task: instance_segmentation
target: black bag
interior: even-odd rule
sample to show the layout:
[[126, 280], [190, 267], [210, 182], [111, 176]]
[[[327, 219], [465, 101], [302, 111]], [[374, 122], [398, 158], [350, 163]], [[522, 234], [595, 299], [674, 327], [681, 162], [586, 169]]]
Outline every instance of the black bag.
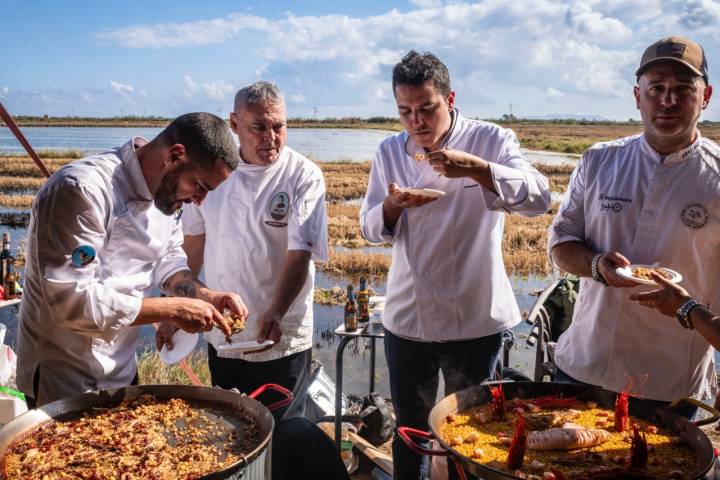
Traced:
[[373, 392], [363, 398], [363, 402], [361, 410], [358, 416], [362, 421], [364, 425], [359, 430], [359, 435], [375, 446], [379, 446], [387, 441], [392, 437], [395, 426], [395, 422], [391, 416], [390, 409], [383, 398], [379, 393]]

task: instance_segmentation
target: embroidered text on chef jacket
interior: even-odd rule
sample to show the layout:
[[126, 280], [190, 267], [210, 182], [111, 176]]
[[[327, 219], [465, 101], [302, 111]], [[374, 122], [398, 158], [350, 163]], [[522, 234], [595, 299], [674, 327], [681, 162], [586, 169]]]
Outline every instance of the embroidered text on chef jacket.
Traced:
[[[551, 228], [548, 249], [566, 241], [581, 241], [596, 251], [618, 251], [633, 263], [650, 264], [657, 262], [682, 274], [684, 278], [682, 284], [694, 298], [718, 311], [720, 287], [720, 174], [718, 170], [720, 147], [712, 141], [699, 137], [690, 147], [663, 158], [646, 141], [642, 134], [592, 146], [583, 156], [571, 178], [569, 188]], [[710, 398], [716, 389], [713, 350], [697, 331], [683, 329], [677, 321], [629, 300], [630, 292], [652, 290], [652, 286], [639, 286], [631, 289], [605, 287], [589, 278], [582, 278], [571, 326], [559, 339], [555, 355], [556, 364], [574, 379], [616, 391], [624, 390], [632, 377], [634, 386], [632, 392], [654, 400], [670, 401], [689, 395], [704, 399]], [[648, 380], [639, 385], [646, 374]]]

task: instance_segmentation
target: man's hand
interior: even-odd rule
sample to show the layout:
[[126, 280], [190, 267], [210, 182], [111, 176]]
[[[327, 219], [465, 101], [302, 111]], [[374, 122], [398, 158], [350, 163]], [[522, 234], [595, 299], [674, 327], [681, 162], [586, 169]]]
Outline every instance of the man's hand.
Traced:
[[608, 252], [603, 254], [598, 263], [598, 270], [600, 274], [610, 286], [621, 288], [628, 288], [638, 286], [639, 283], [622, 278], [616, 273], [616, 269], [630, 265], [631, 263], [628, 259], [618, 252]]
[[174, 334], [178, 329], [176, 325], [171, 322], [164, 321], [159, 324], [158, 330], [156, 332], [156, 347], [159, 352], [165, 344], [167, 347], [168, 351], [172, 350], [174, 346], [173, 343], [172, 338]]
[[[282, 336], [282, 331], [280, 327], [280, 322], [282, 318], [280, 315], [270, 312], [266, 312], [259, 318], [260, 330], [257, 340], [258, 343], [262, 343], [266, 340], [272, 340], [276, 344], [279, 342]], [[271, 348], [275, 345], [270, 345], [254, 352], [261, 352]]]
[[211, 304], [203, 300], [194, 298], [173, 297], [173, 312], [169, 320], [176, 324], [179, 328], [192, 333], [203, 331], [210, 331], [215, 325], [227, 336], [231, 335], [231, 331], [229, 326], [221, 313]]
[[200, 288], [198, 291], [198, 297], [213, 305], [219, 312], [223, 313], [226, 308], [244, 320], [247, 320], [248, 310], [240, 296], [234, 293], [216, 291], [205, 288]]
[[410, 193], [399, 191], [400, 187], [395, 183], [390, 183], [388, 191], [390, 191], [383, 204], [394, 210], [401, 210], [407, 208], [412, 208], [422, 206], [433, 201], [437, 200], [437, 198], [433, 197], [414, 195]]
[[413, 195], [408, 193], [399, 191], [399, 186], [395, 183], [391, 183], [388, 189], [389, 193], [383, 202], [383, 211], [384, 223], [389, 229], [393, 230], [404, 208], [410, 208], [419, 207], [438, 199], [435, 198]]
[[488, 168], [488, 162], [479, 157], [473, 155], [459, 150], [449, 149], [445, 150], [440, 150], [428, 153], [426, 157], [433, 170], [439, 174], [449, 178], [456, 178], [469, 177], [481, 174], [484, 170]]
[[656, 309], [665, 315], [673, 317], [676, 315], [677, 311], [686, 301], [691, 299], [687, 291], [678, 285], [669, 281], [665, 277], [652, 270], [651, 277], [662, 288], [647, 292], [631, 294], [629, 298], [647, 307]]

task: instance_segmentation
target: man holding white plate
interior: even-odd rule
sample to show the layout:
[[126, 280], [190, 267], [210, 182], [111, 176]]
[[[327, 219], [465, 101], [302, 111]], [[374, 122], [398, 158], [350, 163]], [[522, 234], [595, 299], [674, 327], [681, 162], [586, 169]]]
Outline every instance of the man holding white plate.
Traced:
[[554, 356], [559, 370], [555, 380], [587, 383], [618, 392], [630, 388], [630, 393], [665, 403], [688, 395], [703, 400], [713, 397], [717, 390], [712, 347], [685, 320], [669, 324], [659, 312], [646, 310], [627, 297], [650, 289], [632, 280], [631, 264], [665, 267], [682, 275], [684, 288], [698, 301], [717, 310], [720, 284], [720, 146], [700, 135], [697, 123], [712, 94], [704, 52], [696, 42], [679, 37], [661, 39], [646, 49], [636, 73], [638, 84], [634, 88], [634, 96], [645, 128], [642, 134], [597, 144], [586, 151], [572, 175], [566, 196], [550, 229], [548, 251], [560, 269], [583, 277], [571, 327], [560, 337]]
[[[546, 213], [550, 199], [547, 179], [524, 160], [514, 133], [491, 123], [467, 119], [454, 107], [455, 92], [451, 90], [448, 70], [442, 62], [429, 52], [421, 55], [411, 50], [393, 70], [393, 90], [404, 131], [381, 142], [374, 159], [367, 192], [360, 211], [361, 232], [372, 243], [390, 242], [393, 247], [383, 318], [386, 357], [389, 369], [391, 392], [399, 425], [426, 429], [428, 414], [435, 402], [438, 388], [438, 369], [443, 371], [446, 395], [481, 382], [493, 374], [502, 345], [501, 334], [522, 320], [502, 261], [501, 245], [505, 211], [529, 216]], [[420, 477], [422, 457], [412, 452], [396, 437], [393, 443], [394, 478], [415, 479]]]
[[[303, 416], [312, 354], [314, 283], [314, 261], [327, 261], [327, 224], [324, 176], [317, 165], [285, 144], [287, 136], [286, 104], [276, 85], [260, 81], [238, 90], [230, 117], [231, 129], [239, 136], [240, 163], [226, 183], [210, 194], [202, 205], [188, 207], [183, 217], [184, 247], [192, 271], [197, 275], [203, 267], [208, 286], [238, 293], [246, 303], [249, 313], [245, 330], [233, 336], [229, 345], [223, 332], [216, 330], [207, 333], [210, 374], [214, 385], [249, 392], [266, 383], [277, 383], [293, 391], [296, 400], [290, 407], [273, 412], [276, 418]], [[258, 342], [273, 343], [267, 348]]]

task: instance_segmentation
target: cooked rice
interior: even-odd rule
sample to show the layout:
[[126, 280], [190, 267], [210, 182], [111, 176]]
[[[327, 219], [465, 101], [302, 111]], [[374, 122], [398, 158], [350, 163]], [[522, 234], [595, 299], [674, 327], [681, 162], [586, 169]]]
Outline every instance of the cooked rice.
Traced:
[[[571, 421], [586, 428], [599, 428], [596, 423], [601, 419], [608, 419], [606, 430], [612, 434], [610, 440], [596, 447], [557, 451], [527, 450], [521, 471], [526, 474], [541, 475], [554, 468], [570, 479], [593, 470], [629, 467], [631, 430], [621, 433], [614, 429], [614, 411], [581, 405], [575, 409], [580, 412]], [[492, 419], [489, 405], [482, 405], [455, 414], [453, 421], [446, 421], [441, 430], [443, 441], [461, 454], [477, 462], [502, 470], [509, 471], [506, 464], [509, 446], [499, 441], [498, 434], [502, 432], [512, 439], [517, 415], [509, 412], [505, 421], [500, 422]], [[629, 424], [637, 423], [646, 437], [649, 450], [647, 474], [660, 479], [668, 478], [668, 473], [679, 469], [688, 477], [699, 469], [698, 460], [692, 450], [668, 429], [657, 427], [657, 433], [645, 432], [651, 423], [631, 416]], [[568, 409], [550, 409], [541, 411], [538, 415], [557, 414], [566, 417]], [[483, 413], [489, 421], [483, 425], [474, 419], [477, 413]], [[474, 432], [478, 435], [477, 441], [469, 441], [468, 436]], [[543, 467], [530, 467], [534, 460], [542, 463]], [[464, 440], [461, 445], [453, 445], [459, 436]], [[524, 412], [527, 420], [537, 414]], [[478, 456], [477, 448], [482, 450], [482, 455]], [[589, 456], [589, 451], [598, 454]]]

